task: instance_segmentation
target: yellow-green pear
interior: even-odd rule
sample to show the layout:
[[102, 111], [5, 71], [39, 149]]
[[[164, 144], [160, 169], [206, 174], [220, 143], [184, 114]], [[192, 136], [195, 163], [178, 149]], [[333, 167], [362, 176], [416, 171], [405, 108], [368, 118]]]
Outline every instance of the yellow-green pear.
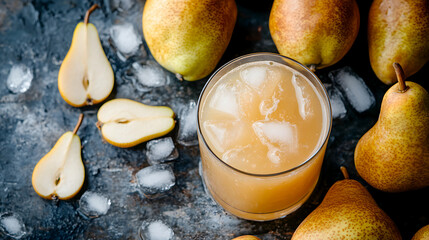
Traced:
[[69, 199], [76, 195], [80, 190], [84, 182], [85, 174], [84, 166], [81, 157], [81, 144], [79, 136], [76, 134], [82, 122], [83, 114], [81, 114], [78, 122], [73, 132], [67, 132], [62, 135], [52, 149], [38, 162], [33, 171], [32, 178], [32, 184], [34, 189], [38, 195], [46, 199], [54, 199], [56, 198], [64, 200]]
[[355, 0], [274, 0], [269, 19], [269, 26], [272, 38], [280, 54], [292, 58], [313, 69], [318, 69], [330, 66], [341, 60], [351, 47], [357, 36], [359, 30], [360, 18], [358, 6]]
[[401, 235], [395, 224], [384, 211], [380, 209], [368, 191], [357, 181], [349, 179], [347, 172], [343, 166], [342, 169], [345, 179], [338, 181], [331, 186], [321, 204], [309, 215], [304, 220], [299, 226], [292, 236], [292, 240], [354, 240], [370, 239], [385, 240], [401, 240]]
[[164, 106], [151, 106], [127, 99], [113, 99], [103, 104], [100, 108], [97, 115], [98, 119], [97, 125], [101, 131], [102, 136], [106, 141], [115, 146], [125, 148], [134, 146], [141, 143], [164, 135], [171, 131], [175, 127], [174, 115], [175, 115], [171, 108]]
[[418, 189], [429, 186], [429, 95], [427, 91], [417, 83], [405, 81], [404, 74], [400, 65], [395, 62], [394, 67], [396, 71], [399, 82], [391, 87], [385, 94], [382, 101], [379, 118], [375, 125], [360, 139], [356, 147], [354, 157], [356, 168], [360, 176], [372, 186], [377, 189], [388, 192], [400, 192]]
[[237, 14], [237, 8], [234, 0], [147, 0], [144, 7], [142, 22], [143, 31], [145, 40], [153, 56], [160, 65], [172, 72], [180, 79], [191, 81], [202, 79], [212, 72], [221, 58], [230, 41], [236, 20]]
[[411, 240], [428, 240], [429, 238], [429, 225], [427, 225], [423, 227], [419, 230], [418, 230]]
[[103, 101], [109, 96], [113, 88], [114, 82], [114, 76], [113, 71], [101, 45], [96, 27], [92, 24], [88, 23], [91, 12], [95, 10], [99, 5], [95, 4], [87, 11], [84, 22], [79, 23], [76, 27], [73, 36], [71, 46], [60, 68], [58, 78], [58, 86], [60, 94], [67, 103], [73, 106], [78, 107], [95, 104]]
[[422, 68], [429, 60], [429, 0], [374, 0], [371, 6], [368, 19], [368, 39], [370, 62], [373, 70], [379, 79], [384, 83], [390, 85], [396, 83], [396, 76], [395, 72], [391, 66], [395, 62], [400, 63], [404, 70], [406, 77], [411, 76]]

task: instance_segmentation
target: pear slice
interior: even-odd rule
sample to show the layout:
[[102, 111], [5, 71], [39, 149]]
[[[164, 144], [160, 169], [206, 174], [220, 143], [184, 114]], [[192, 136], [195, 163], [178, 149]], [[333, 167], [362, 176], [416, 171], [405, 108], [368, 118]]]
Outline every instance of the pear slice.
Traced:
[[37, 194], [46, 199], [54, 199], [56, 198], [64, 200], [69, 199], [76, 195], [83, 185], [85, 174], [84, 166], [81, 157], [81, 145], [80, 138], [76, 134], [81, 124], [83, 118], [83, 114], [81, 114], [78, 123], [73, 132], [67, 132], [62, 135], [51, 150], [38, 162], [33, 171], [32, 180], [33, 187]]
[[110, 64], [105, 54], [101, 45], [96, 27], [92, 24], [88, 22], [90, 13], [96, 9], [99, 5], [95, 4], [87, 11], [84, 22], [79, 23], [76, 27], [73, 36], [71, 46], [60, 68], [58, 78], [58, 86], [60, 94], [67, 103], [73, 106], [78, 107], [95, 104], [101, 102], [109, 96], [113, 88], [114, 82], [114, 75]]
[[174, 113], [171, 108], [164, 106], [151, 106], [127, 99], [115, 99], [107, 102], [101, 106], [97, 114], [98, 120], [97, 126], [98, 126], [104, 139], [111, 144], [115, 146], [125, 148], [134, 146], [141, 143], [164, 135], [171, 131], [175, 127]]

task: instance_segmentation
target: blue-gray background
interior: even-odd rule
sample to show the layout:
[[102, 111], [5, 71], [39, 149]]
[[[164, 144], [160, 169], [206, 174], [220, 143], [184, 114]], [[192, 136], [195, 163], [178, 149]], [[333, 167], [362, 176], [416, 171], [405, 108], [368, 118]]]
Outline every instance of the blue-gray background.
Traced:
[[[289, 239], [299, 224], [322, 200], [329, 187], [336, 181], [342, 179], [339, 166], [347, 166], [351, 176], [365, 185], [380, 206], [396, 223], [405, 239], [409, 239], [421, 227], [428, 224], [427, 190], [396, 194], [384, 193], [373, 189], [357, 175], [353, 162], [353, 152], [358, 139], [376, 122], [383, 94], [389, 88], [377, 80], [369, 64], [366, 36], [367, 14], [371, 1], [358, 1], [361, 14], [361, 27], [358, 38], [351, 50], [342, 61], [331, 67], [317, 72], [323, 81], [328, 82], [327, 73], [342, 66], [351, 66], [365, 81], [376, 97], [376, 105], [366, 113], [358, 114], [347, 104], [348, 113], [344, 119], [334, 121], [331, 135], [319, 183], [314, 193], [306, 204], [298, 211], [283, 219], [263, 223], [240, 220], [226, 213], [205, 195], [198, 171], [199, 153], [198, 146], [185, 147], [175, 143], [181, 155], [174, 165], [176, 185], [161, 199], [147, 199], [136, 190], [135, 173], [148, 164], [145, 158], [145, 143], [130, 149], [120, 149], [103, 141], [95, 125], [98, 106], [83, 108], [74, 108], [65, 103], [58, 92], [57, 77], [61, 62], [68, 50], [76, 24], [82, 20], [87, 9], [95, 2], [102, 6], [92, 14], [90, 20], [98, 29], [104, 50], [115, 72], [115, 88], [110, 98], [127, 98], [153, 105], [167, 105], [177, 112], [191, 100], [196, 100], [207, 78], [197, 82], [178, 82], [169, 74], [170, 80], [166, 86], [141, 91], [126, 77], [133, 62], [153, 59], [145, 45], [141, 47], [149, 53], [133, 57], [124, 62], [119, 59], [109, 35], [109, 29], [114, 23], [131, 22], [142, 37], [141, 18], [144, 1], [138, 1], [130, 7], [117, 7], [114, 1], [26, 1], [0, 0], [0, 212], [15, 212], [23, 218], [28, 234], [22, 239], [138, 239], [138, 229], [143, 221], [161, 219], [174, 230], [176, 239], [228, 239], [245, 234], [253, 234], [265, 239]], [[85, 185], [76, 197], [68, 201], [55, 202], [42, 199], [32, 190], [31, 175], [35, 164], [49, 151], [60, 136], [73, 128], [81, 111], [85, 114], [85, 119], [78, 133], [83, 145], [82, 156], [86, 171]], [[269, 33], [268, 19], [272, 1], [256, 1], [238, 0], [238, 19], [231, 42], [221, 61], [219, 66], [240, 55], [259, 51], [277, 52]], [[86, 189], [107, 195], [113, 202], [107, 215], [94, 219], [85, 219], [77, 213], [78, 199]], [[7, 89], [6, 80], [11, 66], [20, 63], [30, 66], [34, 75], [31, 88], [23, 94], [14, 94]], [[423, 85], [428, 90], [428, 66], [410, 79]], [[177, 127], [169, 136], [176, 137]], [[0, 238], [8, 238], [0, 233]]]

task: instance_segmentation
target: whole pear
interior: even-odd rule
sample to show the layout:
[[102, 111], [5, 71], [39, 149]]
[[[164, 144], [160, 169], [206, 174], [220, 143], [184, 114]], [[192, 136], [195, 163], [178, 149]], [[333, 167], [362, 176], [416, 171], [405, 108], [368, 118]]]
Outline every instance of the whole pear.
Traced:
[[412, 82], [404, 82], [404, 74], [399, 64], [395, 63], [394, 67], [397, 73], [399, 83], [392, 86], [385, 94], [382, 101], [379, 118], [375, 125], [360, 139], [356, 147], [354, 157], [356, 169], [363, 179], [369, 183], [373, 187], [386, 192], [400, 192], [422, 188], [429, 186], [429, 94], [425, 89], [416, 83]]
[[429, 239], [429, 225], [427, 225], [423, 227], [419, 230], [418, 230], [411, 240], [425, 240]]
[[342, 166], [342, 170], [346, 179], [338, 181], [330, 188], [322, 202], [313, 212], [304, 219], [292, 236], [292, 240], [300, 240], [315, 239], [322, 240], [326, 239], [335, 240], [345, 239], [352, 240], [368, 239], [389, 240], [401, 239], [401, 235], [395, 224], [383, 210], [379, 208], [369, 192], [358, 182], [348, 178], [347, 171]]
[[384, 83], [390, 85], [396, 83], [396, 76], [395, 72], [391, 67], [394, 62], [400, 63], [404, 70], [406, 77], [411, 76], [422, 68], [429, 59], [429, 0], [374, 0], [370, 9], [368, 21], [368, 38], [370, 62], [373, 70], [379, 79]]
[[280, 54], [294, 59], [312, 68], [323, 68], [332, 65], [341, 60], [351, 47], [358, 34], [360, 18], [358, 6], [355, 0], [274, 0], [269, 20], [269, 26], [272, 38]]
[[142, 24], [145, 40], [153, 56], [159, 64], [168, 70], [176, 74], [180, 78], [190, 81], [198, 80], [205, 77], [213, 71], [227, 47], [231, 38], [237, 15], [237, 8], [234, 0], [147, 0], [144, 7], [143, 13]]

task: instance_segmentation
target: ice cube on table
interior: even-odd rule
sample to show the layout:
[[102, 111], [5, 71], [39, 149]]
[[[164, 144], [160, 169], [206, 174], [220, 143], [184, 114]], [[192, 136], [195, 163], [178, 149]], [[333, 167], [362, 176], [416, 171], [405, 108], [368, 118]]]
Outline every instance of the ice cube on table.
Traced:
[[140, 64], [136, 62], [132, 64], [132, 66], [135, 72], [136, 77], [139, 83], [144, 86], [149, 87], [158, 87], [163, 86], [165, 85], [167, 81], [167, 77], [164, 71], [161, 67], [152, 65], [140, 65]]
[[130, 9], [134, 6], [135, 2], [135, 0], [113, 0], [112, 5], [112, 7], [118, 9], [120, 11], [126, 11]]
[[264, 121], [257, 121], [252, 124], [252, 127], [255, 133], [263, 144], [270, 147], [273, 146], [280, 146], [283, 148], [287, 148], [291, 151], [294, 151], [297, 147], [297, 130], [295, 125], [288, 122], [283, 121], [281, 122], [276, 120], [270, 121], [262, 120]]
[[335, 119], [340, 119], [345, 117], [347, 113], [347, 110], [344, 104], [343, 97], [341, 93], [336, 87], [331, 84], [324, 84], [324, 85], [326, 89], [327, 90], [331, 105], [332, 113], [332, 117]]
[[238, 119], [239, 117], [239, 106], [236, 91], [235, 93], [235, 88], [231, 86], [228, 84], [220, 84], [216, 89], [214, 94], [210, 100], [209, 105], [209, 107], [218, 111], [224, 114], [228, 117], [235, 118], [233, 119]]
[[146, 147], [146, 154], [148, 161], [150, 165], [154, 165], [162, 163], [173, 160], [178, 158], [179, 154], [177, 150], [171, 137], [164, 137], [166, 138], [157, 139], [147, 142]]
[[141, 187], [142, 191], [145, 195], [149, 197], [157, 194], [165, 192], [172, 188], [175, 184], [175, 176], [172, 169], [170, 165], [166, 164], [155, 165], [146, 167], [142, 169], [138, 172], [136, 174], [137, 181], [139, 186]]
[[372, 107], [375, 103], [375, 97], [371, 91], [366, 85], [362, 78], [357, 75], [352, 69], [352, 68], [347, 66], [342, 68], [332, 71], [328, 74], [333, 83], [338, 86], [354, 109], [358, 112], [363, 112], [367, 110]]
[[177, 139], [177, 142], [185, 146], [193, 146], [198, 144], [197, 131], [197, 105], [195, 101], [191, 100], [185, 107], [181, 109], [178, 116], [179, 120], [179, 127]]
[[19, 65], [14, 65], [10, 70], [6, 83], [7, 83], [7, 87], [11, 92], [16, 93], [23, 93], [27, 91], [30, 87], [33, 79], [33, 74], [30, 68], [25, 65], [21, 64], [17, 64]]
[[141, 37], [137, 32], [133, 25], [130, 23], [125, 23], [121, 24], [118, 24], [111, 27], [110, 31], [110, 35], [117, 49], [123, 54], [127, 56], [129, 56], [133, 55], [138, 51], [139, 47], [142, 43], [142, 41]]
[[267, 67], [257, 66], [250, 66], [241, 70], [240, 75], [243, 81], [253, 88], [254, 89], [258, 91], [261, 86], [265, 81], [267, 78]]
[[173, 230], [168, 226], [160, 220], [157, 220], [153, 221], [144, 221], [140, 228], [140, 235], [141, 239], [146, 240], [169, 240], [173, 238], [174, 234]]
[[4, 234], [15, 239], [19, 239], [23, 237], [26, 233], [25, 226], [23, 222], [19, 216], [13, 213], [1, 213], [0, 216], [0, 231]]
[[110, 207], [111, 203], [110, 199], [109, 199], [103, 195], [95, 192], [87, 191], [81, 196], [81, 197], [79, 201], [79, 206], [78, 211], [84, 215], [91, 218], [95, 218], [106, 214], [108, 211]]

